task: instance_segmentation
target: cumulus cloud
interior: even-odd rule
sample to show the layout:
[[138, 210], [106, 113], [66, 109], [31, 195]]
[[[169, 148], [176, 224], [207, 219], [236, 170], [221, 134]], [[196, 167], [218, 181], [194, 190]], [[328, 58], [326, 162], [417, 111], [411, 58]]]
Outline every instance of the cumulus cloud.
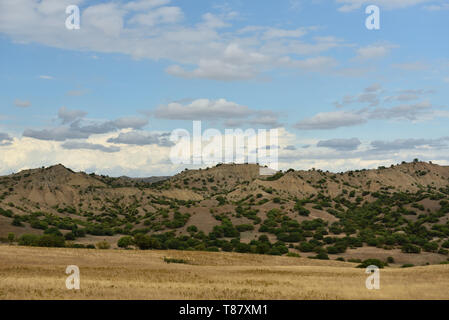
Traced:
[[82, 118], [86, 116], [87, 114], [88, 113], [80, 110], [70, 110], [63, 106], [58, 111], [58, 118], [61, 119], [64, 124], [73, 122], [74, 121]]
[[58, 127], [39, 129], [24, 129], [23, 136], [41, 140], [58, 141], [63, 141], [71, 139], [86, 139], [95, 134], [103, 134], [125, 129], [140, 129], [144, 127], [148, 124], [148, 118], [144, 117], [123, 117], [113, 120], [105, 121], [101, 122], [92, 120], [88, 121], [83, 118], [88, 114], [86, 112], [79, 110], [70, 110], [62, 106], [58, 111], [58, 117], [62, 122], [63, 125]]
[[278, 116], [271, 112], [257, 112], [253, 118], [247, 119], [229, 119], [224, 122], [224, 126], [233, 128], [242, 127], [252, 126], [268, 128], [278, 128], [283, 125], [278, 121]]
[[[119, 1], [104, 3], [86, 4], [81, 13], [82, 28], [69, 34], [61, 22], [61, 14], [69, 4], [81, 4], [82, 0], [41, 1], [33, 0], [24, 0], [12, 1], [8, 0], [1, 3], [0, 12], [0, 31], [16, 41], [24, 43], [33, 42], [48, 46], [71, 50], [126, 54], [137, 59], [165, 60], [170, 62], [166, 72], [177, 77], [211, 79], [223, 81], [245, 80], [259, 77], [261, 73], [282, 68], [296, 67], [301, 70], [312, 71], [333, 67], [336, 61], [326, 57], [320, 57], [319, 54], [334, 48], [347, 45], [340, 39], [329, 36], [314, 37], [313, 41], [307, 42], [301, 39], [305, 34], [318, 30], [314, 26], [286, 29], [263, 26], [255, 26], [242, 30], [232, 30], [230, 22], [236, 17], [235, 13], [218, 14], [204, 13], [198, 23], [192, 25], [183, 22], [184, 13], [180, 7], [172, 5], [170, 1], [159, 1], [138, 0], [129, 2]], [[297, 61], [293, 59], [294, 55], [313, 55]], [[287, 65], [279, 62], [284, 57], [290, 57]], [[41, 75], [40, 79], [53, 79], [48, 75]]]
[[117, 144], [136, 145], [140, 146], [151, 145], [157, 145], [163, 147], [170, 147], [174, 145], [169, 138], [171, 133], [153, 133], [132, 131], [131, 132], [121, 133], [115, 138], [109, 138], [106, 142]]
[[75, 149], [80, 149], [95, 150], [104, 152], [108, 153], [112, 153], [119, 152], [120, 148], [119, 147], [111, 146], [110, 147], [99, 144], [95, 144], [86, 142], [82, 142], [70, 141], [62, 144], [61, 147], [64, 149], [72, 150]]
[[90, 134], [74, 130], [69, 127], [55, 127], [57, 128], [41, 129], [42, 130], [34, 129], [25, 129], [22, 135], [25, 137], [28, 137], [41, 140], [64, 141], [68, 139], [77, 139], [88, 138]]
[[304, 119], [296, 123], [294, 127], [301, 130], [326, 130], [359, 125], [367, 122], [370, 120], [386, 120], [409, 121], [417, 122], [431, 120], [437, 117], [449, 118], [449, 113], [444, 110], [436, 109], [429, 101], [424, 101], [412, 104], [403, 104], [388, 108], [383, 107], [369, 108], [365, 108], [356, 110], [325, 112], [319, 113], [312, 117]]
[[129, 21], [131, 23], [135, 23], [146, 26], [151, 26], [168, 23], [175, 23], [181, 21], [183, 17], [183, 12], [179, 7], [171, 6], [166, 6], [164, 7], [160, 7], [156, 9], [143, 14], [138, 14], [133, 16]]
[[368, 112], [367, 115], [370, 119], [384, 119], [405, 120], [416, 121], [430, 119], [434, 117], [432, 110], [432, 104], [427, 101], [417, 103], [413, 104], [404, 104], [390, 108], [386, 108], [380, 107]]
[[258, 74], [257, 69], [251, 66], [245, 66], [226, 62], [222, 60], [214, 59], [208, 59], [206, 60], [200, 60], [197, 68], [190, 70], [184, 68], [178, 65], [172, 65], [166, 68], [166, 72], [171, 75], [187, 79], [198, 78], [216, 80], [222, 81], [245, 80], [253, 78]]
[[0, 146], [7, 146], [11, 144], [13, 140], [13, 139], [10, 135], [6, 133], [1, 133], [0, 131]]
[[399, 139], [392, 141], [383, 141], [377, 140], [371, 142], [371, 146], [376, 150], [380, 151], [384, 151], [410, 149], [414, 149], [418, 147], [446, 147], [449, 140], [449, 136], [437, 139], [413, 139], [415, 138], [407, 139]]
[[349, 139], [336, 139], [324, 140], [320, 141], [317, 143], [317, 147], [324, 147], [329, 148], [340, 151], [352, 151], [357, 149], [361, 144], [360, 140], [357, 138], [353, 138]]
[[263, 126], [272, 128], [281, 126], [278, 120], [278, 114], [267, 110], [256, 110], [225, 99], [209, 100], [211, 99], [197, 99], [185, 104], [178, 102], [173, 102], [166, 105], [158, 106], [153, 113], [156, 118], [160, 118], [174, 120], [205, 120], [224, 121], [224, 125], [230, 127], [238, 127], [244, 125]]
[[305, 130], [325, 130], [334, 129], [342, 127], [354, 126], [362, 124], [367, 121], [363, 116], [355, 113], [342, 111], [337, 111], [333, 112], [325, 112], [319, 113], [312, 117], [304, 119], [296, 123], [294, 126], [296, 129]]
[[357, 95], [345, 95], [340, 103], [337, 101], [333, 103], [337, 108], [341, 108], [347, 105], [355, 103], [367, 103], [371, 106], [375, 106], [379, 105], [380, 101], [379, 95], [380, 95], [382, 88], [381, 84], [375, 83], [365, 88], [363, 92]]
[[161, 106], [157, 107], [154, 113], [157, 118], [162, 118], [176, 120], [190, 120], [221, 119], [246, 117], [254, 112], [249, 107], [240, 105], [234, 102], [228, 101], [225, 99], [212, 100], [206, 99], [197, 99], [187, 105], [183, 105], [180, 103], [174, 102]]

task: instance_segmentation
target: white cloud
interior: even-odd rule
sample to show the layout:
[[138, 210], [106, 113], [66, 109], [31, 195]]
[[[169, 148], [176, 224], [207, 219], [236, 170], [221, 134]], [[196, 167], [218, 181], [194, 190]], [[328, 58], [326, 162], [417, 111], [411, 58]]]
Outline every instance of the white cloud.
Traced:
[[290, 30], [275, 28], [268, 28], [263, 34], [262, 38], [264, 39], [283, 38], [299, 38], [306, 34], [307, 32], [306, 28], [301, 28]]
[[152, 26], [160, 24], [169, 23], [176, 23], [182, 20], [183, 16], [182, 10], [179, 7], [167, 6], [165, 7], [161, 7], [144, 14], [138, 14], [132, 17], [129, 21], [131, 23], [136, 23], [145, 26]]
[[335, 129], [341, 127], [345, 127], [359, 125], [365, 123], [367, 120], [362, 116], [351, 112], [339, 111], [333, 112], [325, 112], [319, 113], [312, 117], [304, 119], [295, 124], [294, 127], [301, 130], [324, 130]]
[[224, 99], [213, 100], [205, 99], [197, 99], [187, 105], [183, 105], [175, 102], [162, 106], [157, 107], [154, 113], [156, 117], [160, 118], [182, 120], [223, 119], [247, 117], [255, 112], [248, 107], [240, 105], [236, 103], [228, 101]]
[[55, 79], [51, 76], [47, 75], [40, 75], [39, 78], [42, 79], [46, 80], [50, 80]]
[[[0, 147], [3, 155], [0, 159], [0, 174], [7, 174], [24, 169], [35, 168], [61, 163], [77, 171], [95, 172], [115, 176], [127, 175], [132, 176], [172, 175], [184, 169], [186, 165], [173, 165], [169, 160], [170, 148], [153, 144], [123, 143], [119, 146], [112, 146], [106, 141], [117, 138], [117, 132], [90, 136], [89, 140], [65, 142], [47, 141], [31, 139], [26, 137], [14, 138], [7, 134], [0, 135], [0, 140], [6, 140], [7, 143]], [[448, 137], [437, 139], [401, 139], [390, 141], [377, 141], [360, 143], [359, 138], [319, 140], [309, 138], [305, 139], [288, 131], [283, 128], [279, 128], [279, 168], [285, 170], [289, 168], [302, 169], [309, 169], [313, 167], [336, 172], [352, 169], [375, 168], [381, 165], [389, 165], [404, 160], [409, 161], [417, 157], [424, 160], [430, 160], [440, 164], [449, 164], [449, 153], [447, 147]], [[139, 132], [146, 137], [156, 133], [148, 132]], [[134, 131], [122, 130], [119, 134], [125, 134]], [[304, 149], [300, 146], [309, 146]]]
[[70, 123], [74, 121], [83, 118], [88, 113], [80, 110], [70, 110], [63, 106], [58, 111], [58, 118], [61, 119], [63, 124]]
[[382, 58], [386, 56], [390, 53], [391, 49], [398, 47], [395, 45], [371, 45], [369, 46], [368, 46], [357, 49], [357, 54], [355, 58], [356, 60], [360, 60], [362, 61], [378, 59]]
[[352, 138], [348, 139], [336, 139], [324, 140], [320, 141], [317, 143], [317, 147], [324, 147], [332, 149], [339, 151], [349, 151], [356, 150], [361, 144], [360, 140], [357, 138]]
[[[119, 53], [131, 56], [136, 59], [164, 59], [173, 64], [165, 70], [172, 75], [187, 78], [199, 78], [229, 81], [234, 80], [243, 80], [257, 77], [264, 72], [283, 67], [279, 63], [279, 59], [286, 56], [300, 55], [313, 55], [292, 64], [309, 71], [322, 70], [321, 65], [335, 63], [329, 58], [314, 56], [330, 49], [346, 45], [342, 40], [329, 36], [315, 37], [312, 43], [298, 40], [305, 34], [317, 30], [316, 26], [287, 29], [260, 26], [234, 31], [227, 28], [236, 16], [236, 12], [228, 12], [218, 15], [206, 12], [197, 24], [181, 23], [184, 13], [180, 7], [170, 5], [168, 0], [115, 1], [106, 3], [86, 4], [81, 11], [81, 29], [74, 31], [67, 30], [61, 20], [61, 14], [69, 4], [81, 4], [81, 0], [72, 1], [68, 0], [55, 1], [49, 0], [3, 0], [0, 5], [0, 32], [20, 43], [34, 42], [48, 46], [70, 50], [89, 51], [96, 53]], [[40, 79], [52, 79], [52, 76], [42, 75]]]
[[289, 66], [287, 67], [301, 69], [305, 71], [324, 71], [329, 70], [336, 67], [338, 63], [334, 58], [330, 57], [317, 57], [309, 58], [302, 60], [294, 60], [289, 57], [284, 57], [279, 60], [280, 65]]
[[0, 146], [6, 146], [11, 144], [13, 140], [13, 139], [9, 134], [0, 132]]
[[132, 1], [125, 4], [124, 3], [124, 8], [127, 9], [137, 11], [143, 10], [147, 10], [152, 8], [162, 6], [170, 3], [172, 1], [168, 0], [142, 0], [138, 1]]
[[18, 107], [25, 108], [30, 107], [31, 105], [30, 101], [26, 100], [23, 100], [17, 99], [14, 101], [14, 105]]
[[449, 4], [447, 3], [443, 3], [439, 4], [435, 4], [433, 5], [424, 6], [425, 9], [429, 11], [438, 11], [449, 10]]
[[342, 12], [348, 12], [356, 10], [360, 8], [365, 5], [378, 5], [388, 10], [405, 8], [416, 5], [434, 1], [435, 0], [336, 0], [337, 3], [342, 5], [338, 10]]
[[419, 71], [426, 70], [430, 67], [429, 66], [419, 61], [415, 61], [417, 62], [413, 62], [398, 64], [393, 64], [393, 67], [396, 68], [406, 71]]
[[111, 146], [105, 146], [101, 144], [95, 144], [86, 142], [70, 141], [62, 144], [61, 146], [63, 149], [72, 150], [78, 150], [82, 149], [91, 150], [96, 150], [107, 153], [112, 153], [119, 152], [120, 148], [119, 147]]

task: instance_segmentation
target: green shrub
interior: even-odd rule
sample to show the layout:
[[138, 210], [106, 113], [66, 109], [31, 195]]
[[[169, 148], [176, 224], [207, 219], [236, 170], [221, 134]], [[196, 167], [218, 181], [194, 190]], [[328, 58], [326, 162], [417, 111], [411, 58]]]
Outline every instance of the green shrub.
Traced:
[[387, 263], [394, 263], [395, 261], [393, 257], [389, 256], [388, 258], [387, 256]]
[[186, 260], [182, 259], [170, 258], [164, 257], [163, 261], [169, 264], [170, 263], [186, 264], [190, 263]]
[[301, 257], [298, 253], [290, 252], [289, 251], [286, 255], [286, 256], [291, 257]]
[[316, 256], [310, 257], [308, 258], [314, 259], [325, 260], [329, 260], [329, 257], [325, 252], [321, 251], [323, 252], [319, 252]]
[[62, 237], [63, 236], [61, 232], [60, 232], [58, 228], [54, 227], [49, 227], [51, 228], [47, 228], [44, 232], [44, 234], [49, 234]]
[[15, 234], [13, 233], [8, 233], [7, 240], [8, 238], [8, 241], [10, 244], [14, 242], [15, 238]]
[[37, 240], [37, 244], [35, 245], [42, 247], [63, 247], [65, 246], [65, 242], [64, 237], [51, 234], [44, 234]]
[[406, 264], [404, 264], [400, 267], [402, 268], [405, 268], [414, 267], [414, 264], [408, 264], [410, 263]]
[[73, 232], [69, 232], [64, 235], [65, 240], [69, 240], [72, 241], [76, 239], [76, 238]]
[[235, 251], [241, 253], [246, 253], [251, 251], [251, 248], [249, 244], [243, 243], [238, 243], [235, 248]]
[[23, 235], [19, 237], [18, 242], [19, 245], [30, 246], [34, 246], [36, 245], [39, 238], [39, 236], [38, 235], [30, 234], [23, 234]]
[[301, 244], [300, 242], [299, 248], [298, 246], [299, 251], [304, 252], [312, 252], [314, 248], [314, 245], [311, 244], [307, 242], [302, 242]]
[[134, 243], [138, 248], [142, 250], [155, 249], [159, 249], [161, 248], [161, 244], [159, 240], [151, 237], [147, 235], [137, 234], [134, 237]]
[[239, 232], [251, 231], [254, 230], [254, 226], [250, 224], [240, 224], [242, 225], [237, 225], [236, 228]]
[[192, 226], [187, 227], [187, 232], [191, 233], [195, 233], [198, 232], [198, 228], [194, 225], [190, 225]]
[[383, 268], [385, 265], [386, 264], [378, 259], [365, 259], [361, 264], [356, 267], [359, 268], [366, 268], [371, 265], [374, 265], [378, 267], [379, 268]]
[[23, 225], [19, 216], [15, 216], [11, 224], [11, 225], [16, 226], [22, 227], [25, 225]]
[[405, 253], [416, 253], [416, 254], [421, 252], [421, 248], [417, 246], [410, 244], [406, 244], [402, 246], [401, 251]]
[[229, 242], [225, 241], [222, 245], [222, 250], [226, 252], [231, 252], [233, 249], [233, 245]]
[[123, 248], [127, 248], [131, 245], [133, 244], [133, 238], [130, 236], [124, 236], [119, 239], [117, 243], [118, 247]]
[[108, 249], [110, 248], [110, 244], [106, 241], [104, 240], [102, 241], [101, 241], [96, 244], [96, 248], [98, 249], [102, 249], [103, 250]]
[[294, 210], [298, 212], [300, 214], [298, 215], [305, 216], [309, 216], [310, 212], [310, 211], [302, 206], [300, 202], [297, 202], [294, 207]]

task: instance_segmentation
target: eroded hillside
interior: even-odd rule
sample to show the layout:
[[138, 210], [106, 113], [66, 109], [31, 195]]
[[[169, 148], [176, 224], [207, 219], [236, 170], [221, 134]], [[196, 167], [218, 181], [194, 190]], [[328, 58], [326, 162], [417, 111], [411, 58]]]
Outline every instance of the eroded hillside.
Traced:
[[428, 163], [414, 162], [383, 168], [334, 173], [319, 170], [279, 172], [272, 176], [259, 176], [259, 165], [224, 164], [201, 170], [186, 170], [170, 178], [148, 179], [115, 178], [73, 171], [61, 165], [24, 171], [0, 178], [0, 237], [6, 238], [9, 233], [14, 233], [17, 240], [22, 234], [36, 234], [28, 242], [22, 239], [22, 244], [37, 245], [42, 234], [61, 238], [63, 243], [70, 246], [93, 244], [104, 239], [116, 247], [118, 238], [127, 237], [122, 247], [185, 249], [194, 250], [252, 252], [257, 253], [301, 255], [324, 259], [339, 259], [395, 256], [397, 263], [414, 262], [418, 264], [434, 263], [446, 260], [449, 246], [449, 167]]

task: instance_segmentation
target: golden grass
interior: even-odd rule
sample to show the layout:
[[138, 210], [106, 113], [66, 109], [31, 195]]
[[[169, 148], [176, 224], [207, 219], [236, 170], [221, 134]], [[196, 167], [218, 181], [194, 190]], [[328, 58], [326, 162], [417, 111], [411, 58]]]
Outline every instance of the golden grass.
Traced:
[[[366, 290], [365, 285], [366, 274], [364, 269], [355, 268], [353, 264], [334, 261], [323, 261], [300, 258], [227, 253], [168, 251], [139, 251], [42, 248], [11, 246], [1, 245], [0, 250], [0, 299], [449, 299], [449, 265], [438, 265], [403, 269], [397, 268], [381, 269], [380, 290]], [[66, 275], [65, 270], [68, 265], [79, 265], [81, 276], [81, 290], [66, 290], [65, 283]], [[164, 257], [187, 260], [189, 264], [164, 263]]]

